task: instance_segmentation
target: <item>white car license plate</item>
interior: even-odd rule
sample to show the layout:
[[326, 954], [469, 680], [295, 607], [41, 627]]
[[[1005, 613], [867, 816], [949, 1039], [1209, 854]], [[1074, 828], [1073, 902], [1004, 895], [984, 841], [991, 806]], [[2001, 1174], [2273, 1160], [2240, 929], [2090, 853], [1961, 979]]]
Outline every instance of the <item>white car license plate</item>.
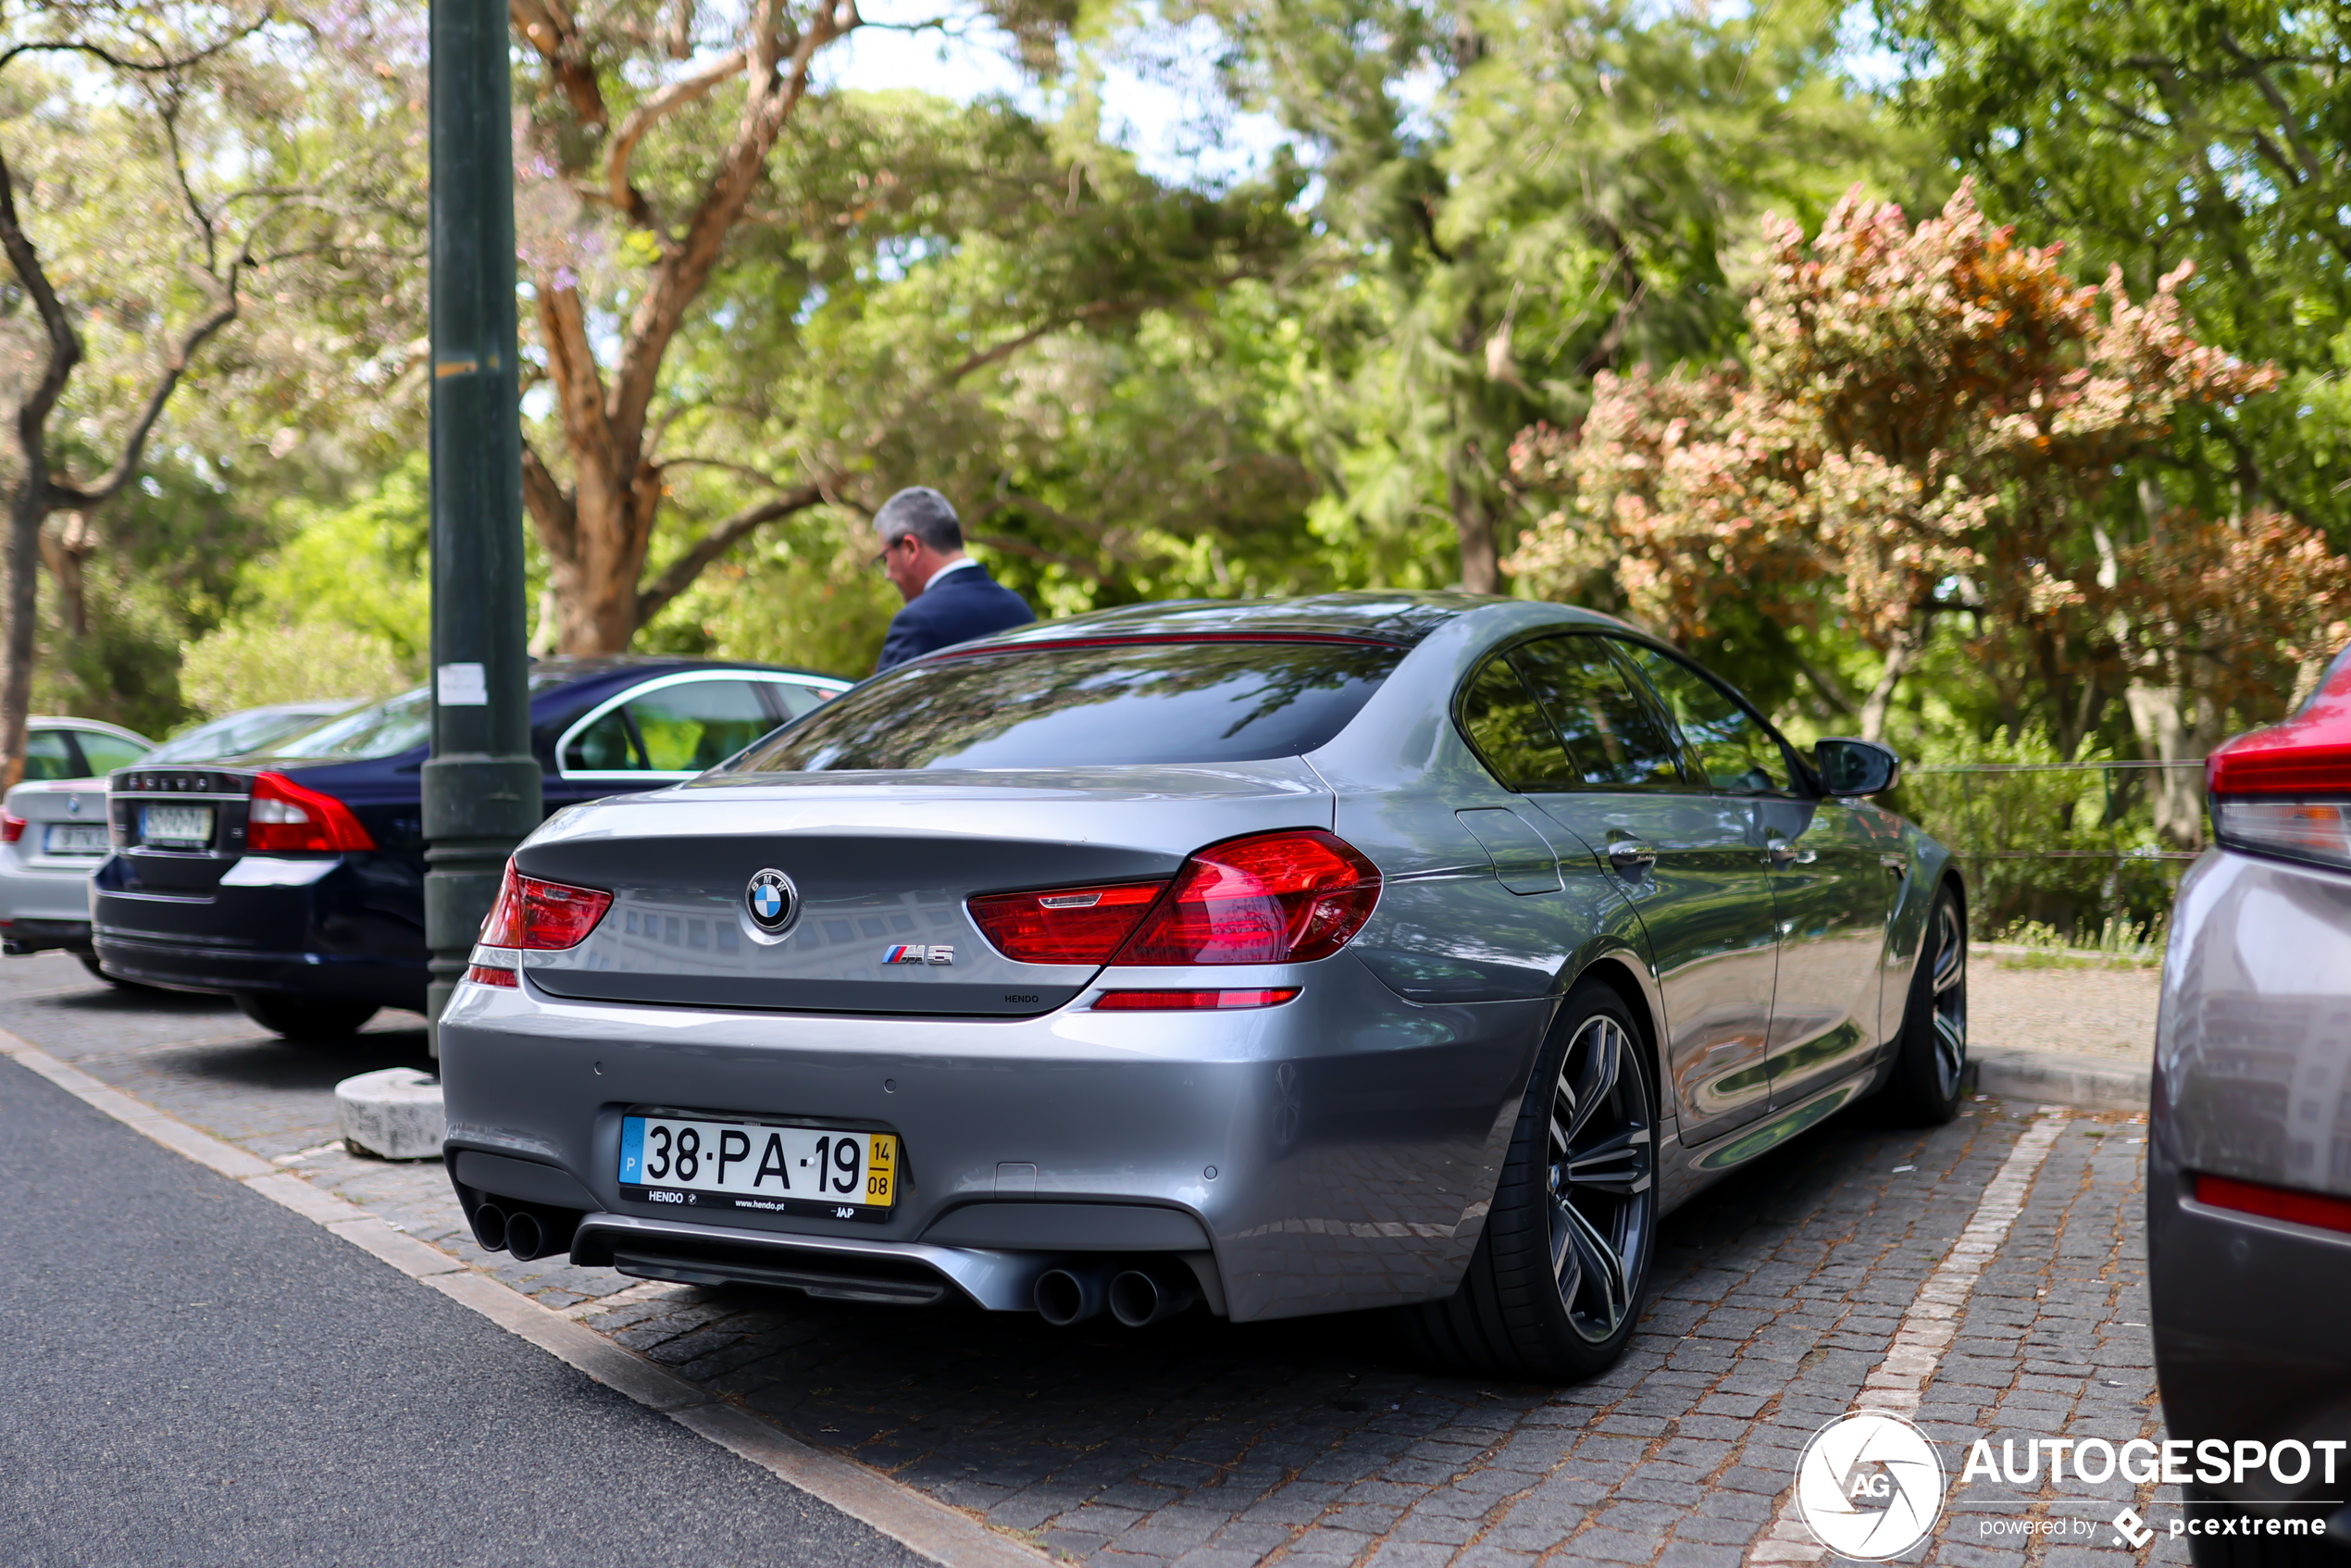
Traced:
[[78, 855], [103, 854], [110, 848], [108, 828], [100, 824], [49, 825], [44, 831], [44, 852], [54, 855]]
[[631, 1114], [624, 1117], [617, 1177], [624, 1196], [641, 1201], [844, 1219], [886, 1220], [894, 1207], [897, 1141], [895, 1135], [791, 1126]]
[[214, 810], [207, 806], [143, 806], [140, 811], [141, 839], [143, 843], [190, 847], [208, 847], [213, 834]]

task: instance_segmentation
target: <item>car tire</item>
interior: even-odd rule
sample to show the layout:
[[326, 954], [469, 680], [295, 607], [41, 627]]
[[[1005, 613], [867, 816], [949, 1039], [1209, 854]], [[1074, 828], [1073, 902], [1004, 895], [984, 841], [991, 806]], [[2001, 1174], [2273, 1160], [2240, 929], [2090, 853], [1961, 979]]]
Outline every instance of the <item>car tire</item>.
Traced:
[[314, 1043], [339, 1040], [355, 1034], [379, 1009], [374, 1004], [292, 998], [259, 993], [238, 993], [234, 999], [242, 1011], [255, 1023], [294, 1042]]
[[1589, 1379], [1615, 1363], [1635, 1330], [1656, 1243], [1656, 1101], [1644, 1037], [1621, 996], [1606, 984], [1589, 979], [1574, 989], [1560, 1010], [1538, 1059], [1482, 1232], [1461, 1286], [1450, 1299], [1401, 1309], [1405, 1336], [1422, 1357], [1455, 1373], [1559, 1384]]
[[1947, 883], [1939, 889], [1930, 908], [1904, 1014], [1892, 1076], [1885, 1089], [1885, 1108], [1893, 1118], [1909, 1125], [1942, 1125], [1955, 1118], [1961, 1098], [1967, 1061], [1967, 935], [1964, 913], [1956, 890]]

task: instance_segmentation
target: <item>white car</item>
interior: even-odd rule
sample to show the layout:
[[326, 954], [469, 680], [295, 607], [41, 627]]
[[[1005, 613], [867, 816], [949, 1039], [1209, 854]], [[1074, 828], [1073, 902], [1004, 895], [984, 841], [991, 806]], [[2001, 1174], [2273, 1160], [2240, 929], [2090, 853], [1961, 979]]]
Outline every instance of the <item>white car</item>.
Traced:
[[0, 801], [0, 952], [18, 956], [58, 948], [72, 951], [94, 972], [88, 902], [88, 878], [110, 851], [106, 813], [106, 774], [146, 758], [154, 744], [132, 731], [94, 720], [38, 717], [29, 720], [25, 778]]

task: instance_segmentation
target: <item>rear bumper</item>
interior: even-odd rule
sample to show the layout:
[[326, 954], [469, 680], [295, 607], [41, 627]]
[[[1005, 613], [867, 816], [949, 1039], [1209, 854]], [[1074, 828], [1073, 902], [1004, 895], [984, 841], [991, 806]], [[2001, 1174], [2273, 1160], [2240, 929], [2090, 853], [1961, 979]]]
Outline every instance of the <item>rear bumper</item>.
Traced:
[[[47, 922], [68, 921], [79, 924], [86, 936], [90, 916], [91, 875], [99, 862], [95, 858], [44, 864], [20, 852], [20, 845], [0, 846], [0, 931], [5, 931], [5, 923], [28, 919]], [[44, 825], [36, 824], [28, 831], [37, 831]]]
[[219, 993], [269, 993], [419, 1010], [425, 1005], [429, 975], [422, 938], [421, 893], [413, 877], [392, 856], [351, 856], [309, 881], [298, 884], [220, 882], [218, 864], [177, 891], [155, 890], [138, 865], [125, 866], [119, 855], [98, 869], [90, 896], [93, 946], [107, 974], [163, 988]]
[[[2281, 1442], [2351, 1442], [2351, 1343], [2345, 1338], [2343, 1302], [2351, 1299], [2351, 1237], [2198, 1204], [2193, 1198], [2192, 1178], [2156, 1151], [2149, 1155], [2147, 1182], [2150, 1306], [2157, 1374], [2169, 1437], [2195, 1443], [2254, 1439], [2271, 1449]], [[2329, 1514], [2338, 1509], [2351, 1481], [2351, 1449], [2337, 1447], [2331, 1463], [2314, 1450], [2302, 1484], [2283, 1484], [2265, 1467], [2215, 1483], [2199, 1475], [2198, 1493], [2229, 1502], [2265, 1505], [2264, 1512]]]
[[[945, 1281], [984, 1307], [1027, 1308], [1037, 1274], [1075, 1253], [1174, 1254], [1211, 1264], [1229, 1315], [1241, 1321], [1374, 1306], [1449, 1295], [1474, 1250], [1549, 1001], [1428, 1006], [1402, 1002], [1346, 953], [1313, 965], [1220, 973], [1225, 985], [1303, 984], [1302, 995], [1282, 1007], [1218, 1014], [1094, 1014], [1079, 1003], [1037, 1018], [994, 1019], [750, 1013], [563, 1001], [535, 990], [461, 986], [440, 1027], [450, 1146], [554, 1167], [594, 1204], [575, 1238], [575, 1256], [672, 1278], [699, 1261], [725, 1277], [759, 1278], [753, 1268]], [[616, 1177], [621, 1117], [632, 1107], [827, 1118], [889, 1127], [902, 1139], [899, 1207], [881, 1224], [730, 1212], [715, 1226], [620, 1197]]]
[[0, 952], [11, 956], [22, 956], [47, 951], [61, 950], [86, 956], [93, 953], [91, 923], [86, 920], [24, 918], [0, 920]]

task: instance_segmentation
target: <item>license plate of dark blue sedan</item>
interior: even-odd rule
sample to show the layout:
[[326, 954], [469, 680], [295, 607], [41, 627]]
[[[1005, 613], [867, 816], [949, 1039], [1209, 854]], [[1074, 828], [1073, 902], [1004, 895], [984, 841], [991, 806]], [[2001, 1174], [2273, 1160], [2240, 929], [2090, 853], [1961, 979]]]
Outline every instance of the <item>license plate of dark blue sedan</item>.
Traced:
[[623, 1122], [617, 1182], [625, 1198], [651, 1203], [870, 1221], [886, 1220], [894, 1207], [897, 1141], [895, 1135], [804, 1126], [629, 1114]]
[[155, 805], [140, 808], [141, 840], [145, 843], [168, 847], [208, 847], [213, 834], [214, 812], [210, 806]]

